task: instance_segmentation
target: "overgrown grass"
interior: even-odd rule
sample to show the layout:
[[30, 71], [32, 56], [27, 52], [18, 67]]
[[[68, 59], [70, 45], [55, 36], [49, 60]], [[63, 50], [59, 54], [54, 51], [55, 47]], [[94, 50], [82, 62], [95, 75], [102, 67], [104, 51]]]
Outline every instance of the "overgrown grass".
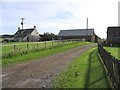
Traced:
[[44, 49], [40, 51], [39, 50], [35, 52], [28, 53], [20, 55], [21, 56], [16, 56], [9, 58], [3, 58], [2, 60], [2, 64], [3, 66], [8, 65], [12, 63], [17, 63], [25, 61], [34, 60], [39, 58], [40, 60], [40, 58], [48, 56], [56, 53], [65, 51], [72, 48], [84, 45], [89, 44], [91, 44], [91, 42], [79, 42], [75, 43], [72, 43], [67, 45], [67, 44], [63, 46], [56, 47], [52, 48]]
[[23, 53], [27, 51], [27, 52], [31, 52], [32, 50], [32, 52], [36, 49], [40, 49], [49, 48], [55, 46], [57, 46], [57, 43], [55, 42], [25, 42], [21, 43], [23, 42], [17, 42], [19, 43], [16, 42], [14, 43], [7, 43], [7, 44], [3, 46], [0, 46], [1, 47], [2, 47], [2, 58], [7, 58], [18, 55], [22, 55], [20, 54]]
[[30, 42], [4, 42], [1, 44], [6, 45], [17, 44], [22, 44], [25, 43], [23, 44], [28, 43], [32, 43]]
[[111, 53], [111, 55], [120, 60], [120, 47], [104, 47], [107, 51]]
[[110, 88], [109, 80], [107, 78], [107, 74], [106, 76], [105, 70], [97, 54], [97, 52], [98, 52], [96, 47], [95, 47], [84, 53], [79, 57], [74, 60], [68, 67], [67, 70], [60, 73], [53, 82], [53, 87], [56, 88]]

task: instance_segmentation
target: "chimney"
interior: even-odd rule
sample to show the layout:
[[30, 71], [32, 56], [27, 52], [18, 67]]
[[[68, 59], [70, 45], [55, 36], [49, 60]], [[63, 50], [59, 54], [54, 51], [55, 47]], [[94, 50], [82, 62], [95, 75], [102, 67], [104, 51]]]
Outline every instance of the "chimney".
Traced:
[[36, 29], [36, 26], [34, 26], [34, 29]]
[[20, 27], [18, 27], [18, 30], [20, 30]]

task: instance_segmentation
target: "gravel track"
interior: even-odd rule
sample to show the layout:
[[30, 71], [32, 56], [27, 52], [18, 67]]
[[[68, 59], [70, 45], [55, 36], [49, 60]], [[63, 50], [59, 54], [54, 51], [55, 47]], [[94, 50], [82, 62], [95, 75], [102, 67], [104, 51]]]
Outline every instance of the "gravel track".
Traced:
[[10, 66], [3, 68], [2, 73], [2, 87], [5, 88], [40, 88], [44, 87], [51, 88], [52, 86], [51, 87], [51, 82], [56, 76], [57, 75], [62, 71], [65, 70], [69, 63], [81, 54], [91, 48], [97, 45], [95, 44], [89, 44], [91, 45], [87, 45], [79, 47], [78, 47], [68, 50], [64, 52], [58, 53], [44, 58], [36, 60], [34, 60], [27, 62]]

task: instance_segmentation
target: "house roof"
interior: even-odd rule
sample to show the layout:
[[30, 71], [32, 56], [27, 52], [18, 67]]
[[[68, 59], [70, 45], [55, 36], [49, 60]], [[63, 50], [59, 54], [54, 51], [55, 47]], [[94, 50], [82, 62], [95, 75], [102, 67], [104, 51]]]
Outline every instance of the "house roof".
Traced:
[[34, 28], [29, 28], [31, 29], [21, 29], [16, 32], [15, 35], [19, 36], [18, 37], [22, 35], [22, 37], [24, 37], [30, 34], [34, 31]]
[[15, 36], [13, 35], [9, 35], [5, 34], [1, 36], [3, 37], [1, 38], [13, 38]]
[[94, 29], [73, 29], [69, 30], [61, 30], [58, 35], [59, 36], [79, 36], [92, 35], [94, 34]]

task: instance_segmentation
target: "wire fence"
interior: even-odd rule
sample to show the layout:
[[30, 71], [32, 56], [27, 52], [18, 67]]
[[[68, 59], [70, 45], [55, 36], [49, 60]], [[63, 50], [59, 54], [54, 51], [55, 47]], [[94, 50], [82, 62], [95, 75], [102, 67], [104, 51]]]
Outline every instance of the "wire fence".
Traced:
[[112, 81], [114, 87], [116, 88], [120, 88], [120, 61], [116, 59], [116, 58], [111, 55], [112, 54], [108, 52], [104, 49], [102, 44], [98, 44], [98, 50], [101, 57], [103, 61], [105, 66], [106, 66], [108, 73], [109, 76], [111, 81]]
[[2, 45], [2, 58], [7, 58], [17, 55], [21, 55], [25, 54], [29, 52], [35, 52], [45, 49], [52, 48], [65, 45], [68, 44], [78, 42], [78, 41], [81, 42], [81, 40], [77, 39], [71, 39], [67, 40], [57, 40], [49, 41], [39, 42], [23, 43], [11, 44], [7, 45], [6, 43], [6, 45]]

